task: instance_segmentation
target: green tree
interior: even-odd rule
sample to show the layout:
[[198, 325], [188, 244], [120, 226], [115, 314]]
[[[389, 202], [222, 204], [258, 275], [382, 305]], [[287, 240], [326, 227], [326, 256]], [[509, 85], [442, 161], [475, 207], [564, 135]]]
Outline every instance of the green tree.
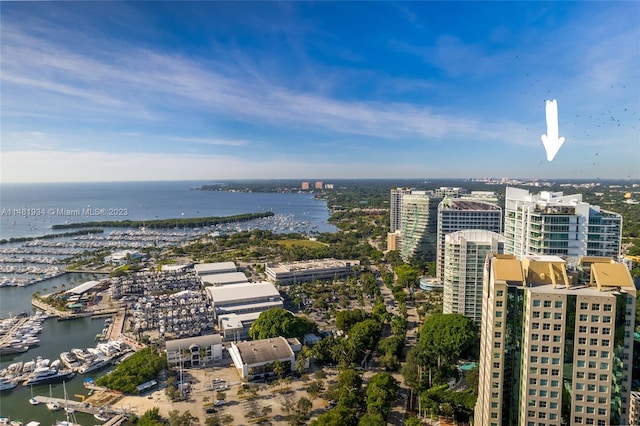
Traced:
[[261, 313], [257, 320], [251, 326], [249, 332], [250, 337], [255, 340], [272, 338], [281, 336], [287, 338], [295, 337], [302, 341], [305, 334], [312, 333], [317, 331], [317, 325], [308, 319], [292, 315], [291, 313], [282, 308], [273, 308]]
[[377, 413], [365, 413], [360, 419], [357, 426], [386, 426], [387, 423], [381, 414]]
[[311, 426], [356, 426], [358, 423], [358, 419], [356, 409], [341, 405], [339, 405], [323, 413], [315, 420], [311, 422]]
[[478, 337], [478, 332], [476, 324], [470, 319], [458, 314], [436, 314], [427, 318], [421, 330], [419, 343], [422, 348], [435, 359], [437, 368], [439, 368], [444, 362], [452, 365], [456, 363], [463, 352], [477, 343]]
[[164, 424], [160, 415], [159, 414], [159, 407], [154, 407], [154, 408], [147, 410], [143, 415], [138, 418], [138, 426], [160, 426]]

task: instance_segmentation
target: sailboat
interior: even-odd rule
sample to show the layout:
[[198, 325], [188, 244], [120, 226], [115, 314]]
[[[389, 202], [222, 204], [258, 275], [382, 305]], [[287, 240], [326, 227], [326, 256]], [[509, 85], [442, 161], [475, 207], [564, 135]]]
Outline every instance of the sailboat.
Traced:
[[[49, 401], [44, 405], [51, 411], [56, 411], [60, 409], [60, 406], [54, 401]], [[49, 386], [50, 393], [49, 397], [52, 398], [52, 392], [51, 383]]]
[[56, 421], [55, 426], [82, 426], [77, 423], [74, 412], [75, 410], [71, 407], [69, 407], [68, 402], [68, 397], [66, 389], [66, 382], [63, 382], [63, 386], [65, 405], [64, 409], [66, 416], [66, 420], [62, 421]]
[[31, 398], [29, 399], [29, 403], [32, 405], [38, 405], [39, 403], [39, 401], [33, 396], [33, 392], [32, 385], [30, 386], [31, 390]]

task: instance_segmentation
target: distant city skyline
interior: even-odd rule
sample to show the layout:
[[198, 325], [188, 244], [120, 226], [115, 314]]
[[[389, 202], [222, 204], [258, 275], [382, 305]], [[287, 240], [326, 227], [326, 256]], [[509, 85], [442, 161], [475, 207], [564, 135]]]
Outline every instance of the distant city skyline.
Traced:
[[[0, 18], [1, 73], [0, 182], [43, 182], [232, 179], [472, 178], [479, 177], [618, 179], [640, 179], [640, 3], [634, 2], [34, 2], [3, 2]], [[540, 135], [546, 134], [545, 100], [558, 99], [559, 136], [567, 138], [552, 162], [547, 161]]]

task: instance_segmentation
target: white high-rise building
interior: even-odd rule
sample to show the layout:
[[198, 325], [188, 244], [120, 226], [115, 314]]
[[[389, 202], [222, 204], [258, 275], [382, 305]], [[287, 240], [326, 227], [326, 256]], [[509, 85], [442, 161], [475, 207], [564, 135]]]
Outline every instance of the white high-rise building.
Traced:
[[583, 202], [581, 194], [565, 195], [561, 192], [542, 192], [538, 195], [522, 189], [507, 187], [506, 191], [504, 233], [505, 237], [505, 253], [513, 254], [520, 258], [527, 255], [557, 255], [571, 263], [576, 263], [582, 256], [597, 256], [615, 258], [620, 254], [622, 219], [620, 214], [603, 210], [599, 207]]
[[478, 398], [474, 412], [476, 426], [537, 426], [542, 423], [549, 426], [572, 425], [626, 425], [629, 419], [632, 370], [636, 290], [628, 269], [622, 264], [607, 258], [586, 258], [577, 264], [576, 270], [567, 271], [565, 261], [557, 256], [524, 256], [521, 261], [512, 255], [493, 255], [487, 258], [483, 283], [484, 287], [482, 317]]
[[481, 230], [464, 230], [447, 234], [445, 238], [443, 310], [444, 314], [457, 313], [474, 320], [480, 326], [482, 317], [482, 299], [484, 264], [489, 253], [503, 253], [504, 237], [496, 232]]
[[502, 230], [502, 210], [497, 205], [464, 197], [462, 198], [445, 198], [438, 206], [437, 229], [437, 251], [436, 274], [440, 280], [444, 280], [445, 266], [445, 236], [450, 233], [463, 230], [474, 230], [472, 229], [485, 230], [500, 233]]
[[396, 231], [401, 229], [402, 213], [402, 203], [403, 195], [411, 193], [412, 189], [406, 188], [395, 188], [391, 189], [390, 204], [390, 232], [393, 233]]

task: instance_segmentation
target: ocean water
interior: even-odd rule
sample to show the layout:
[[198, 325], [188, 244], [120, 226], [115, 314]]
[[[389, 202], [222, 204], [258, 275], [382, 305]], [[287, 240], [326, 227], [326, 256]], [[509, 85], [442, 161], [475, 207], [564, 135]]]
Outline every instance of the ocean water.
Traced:
[[318, 232], [334, 232], [337, 228], [327, 223], [329, 212], [324, 201], [314, 199], [313, 194], [299, 193], [257, 193], [214, 191], [199, 191], [193, 189], [212, 182], [200, 181], [166, 182], [124, 182], [76, 183], [0, 184], [0, 238], [43, 235], [53, 233], [51, 226], [57, 224], [106, 220], [145, 220], [194, 217], [223, 216], [270, 211], [286, 216], [297, 222], [310, 222]]

